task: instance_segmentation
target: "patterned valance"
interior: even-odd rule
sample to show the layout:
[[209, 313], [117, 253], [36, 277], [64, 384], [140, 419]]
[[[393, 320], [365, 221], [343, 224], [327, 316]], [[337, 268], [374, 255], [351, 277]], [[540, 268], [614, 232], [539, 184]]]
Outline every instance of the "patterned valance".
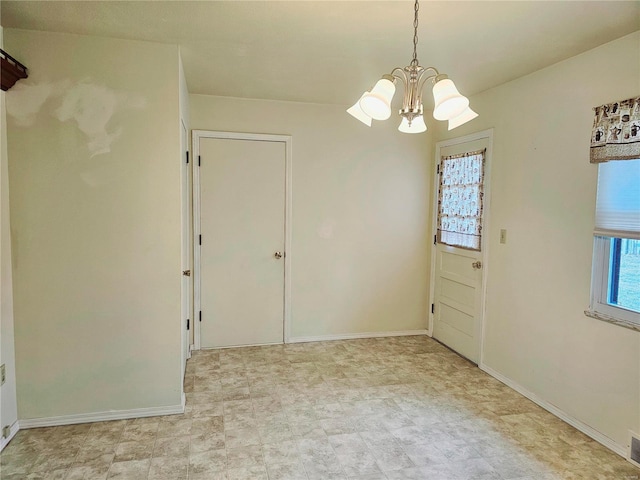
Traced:
[[616, 160], [640, 159], [640, 96], [600, 106], [594, 108], [595, 116], [591, 138], [590, 163], [599, 163]]

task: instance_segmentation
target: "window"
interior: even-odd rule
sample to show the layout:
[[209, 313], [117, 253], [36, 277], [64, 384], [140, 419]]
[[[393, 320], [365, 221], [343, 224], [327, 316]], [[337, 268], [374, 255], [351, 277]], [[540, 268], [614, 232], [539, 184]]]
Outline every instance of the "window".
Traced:
[[594, 251], [591, 308], [589, 314], [603, 319], [625, 324], [634, 328], [640, 328], [640, 159], [608, 162], [599, 164]]
[[439, 167], [440, 172], [437, 218], [437, 235], [439, 243], [479, 251], [481, 244], [484, 186], [484, 178], [485, 150], [458, 155], [442, 157]]

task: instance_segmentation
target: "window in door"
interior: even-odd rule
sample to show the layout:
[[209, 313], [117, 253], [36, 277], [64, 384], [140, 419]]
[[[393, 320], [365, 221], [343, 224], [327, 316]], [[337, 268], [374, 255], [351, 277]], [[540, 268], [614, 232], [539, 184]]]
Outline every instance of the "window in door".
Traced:
[[481, 246], [484, 187], [483, 182], [486, 150], [482, 150], [456, 155], [442, 157], [439, 167], [440, 178], [439, 185], [437, 223], [437, 234], [439, 242], [447, 245], [479, 251]]

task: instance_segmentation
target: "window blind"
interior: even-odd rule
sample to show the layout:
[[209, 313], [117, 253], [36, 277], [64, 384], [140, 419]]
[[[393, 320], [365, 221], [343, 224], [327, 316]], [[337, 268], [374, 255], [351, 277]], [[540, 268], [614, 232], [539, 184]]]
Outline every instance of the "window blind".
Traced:
[[595, 235], [601, 236], [640, 239], [640, 160], [618, 161], [598, 164], [598, 182], [596, 208]]

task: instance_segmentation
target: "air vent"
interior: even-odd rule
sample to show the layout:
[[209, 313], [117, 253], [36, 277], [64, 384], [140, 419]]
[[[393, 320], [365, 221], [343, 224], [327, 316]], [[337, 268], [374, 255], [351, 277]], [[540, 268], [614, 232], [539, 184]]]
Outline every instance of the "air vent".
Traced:
[[635, 432], [630, 432], [631, 441], [630, 442], [629, 461], [639, 467], [640, 467], [640, 435], [633, 433]]

